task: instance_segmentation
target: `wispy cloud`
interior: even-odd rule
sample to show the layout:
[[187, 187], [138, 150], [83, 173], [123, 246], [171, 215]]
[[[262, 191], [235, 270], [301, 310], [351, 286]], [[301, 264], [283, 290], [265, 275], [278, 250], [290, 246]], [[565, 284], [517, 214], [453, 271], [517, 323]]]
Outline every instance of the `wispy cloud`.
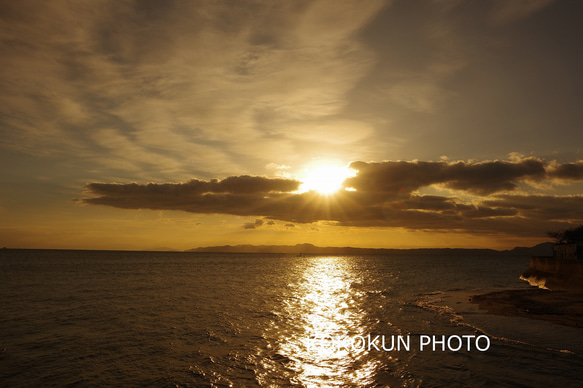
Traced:
[[384, 3], [376, 1], [358, 3], [321, 1], [304, 2], [148, 2], [116, 1], [76, 2], [74, 7], [61, 2], [5, 5], [0, 38], [3, 43], [0, 107], [3, 146], [30, 153], [63, 154], [101, 164], [105, 173], [111, 166], [110, 159], [94, 157], [103, 153], [119, 160], [118, 168], [136, 176], [139, 168], [168, 177], [193, 172], [212, 172], [235, 173], [260, 168], [277, 155], [293, 155], [294, 148], [306, 142], [318, 142], [329, 136], [331, 127], [347, 127], [335, 141], [344, 144], [370, 135], [370, 129], [361, 131], [350, 129], [355, 124], [335, 117], [348, 104], [347, 93], [372, 66], [375, 57], [356, 37], [357, 32]]
[[491, 15], [492, 19], [495, 23], [499, 23], [503, 24], [515, 21], [526, 17], [533, 13], [534, 13], [543, 9], [556, 0], [522, 0], [510, 1], [498, 0], [496, 3]]
[[[538, 112], [556, 105], [551, 101], [529, 107], [527, 116], [518, 102], [523, 100], [504, 89], [522, 77], [503, 64], [517, 62], [537, 75], [539, 62], [512, 49], [531, 36], [503, 36], [487, 20], [517, 23], [554, 5], [549, 1], [487, 1], [481, 5], [450, 2], [331, 1], [145, 2], [100, 0], [75, 2], [75, 7], [62, 2], [15, 2], [3, 4], [0, 37], [2, 47], [0, 83], [0, 146], [39, 156], [65, 156], [106, 177], [185, 179], [194, 174], [206, 178], [236, 174], [265, 173], [268, 162], [297, 166], [308, 158], [324, 155], [380, 160], [386, 150], [404, 150], [397, 157], [434, 154], [426, 148], [440, 146], [439, 153], [449, 153], [452, 142], [464, 143], [459, 158], [475, 152], [477, 146], [467, 139], [480, 138], [502, 155], [522, 142], [529, 118], [539, 124]], [[556, 71], [551, 78], [572, 86], [570, 72]], [[495, 134], [505, 133], [505, 142], [497, 141]], [[498, 77], [496, 83], [487, 81], [492, 72]], [[491, 122], [481, 119], [487, 109]]]

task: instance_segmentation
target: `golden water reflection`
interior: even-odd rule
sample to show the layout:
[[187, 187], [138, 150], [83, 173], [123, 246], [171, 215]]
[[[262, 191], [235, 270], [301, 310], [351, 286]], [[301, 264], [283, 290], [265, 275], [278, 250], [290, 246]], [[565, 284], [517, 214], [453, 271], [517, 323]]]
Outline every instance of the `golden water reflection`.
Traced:
[[[364, 337], [368, 335], [363, 321], [364, 313], [361, 305], [363, 296], [358, 286], [362, 280], [347, 257], [314, 257], [307, 259], [301, 281], [288, 286], [292, 288], [290, 296], [284, 303], [285, 316], [293, 322], [290, 329], [281, 331], [279, 341], [279, 353], [291, 360], [289, 367], [294, 370], [296, 382], [308, 387], [341, 386], [366, 386], [373, 384], [375, 371], [379, 366], [377, 361], [368, 356], [368, 350], [357, 341], [355, 347], [351, 346], [351, 340], [360, 336]], [[333, 343], [331, 339], [344, 340]]]

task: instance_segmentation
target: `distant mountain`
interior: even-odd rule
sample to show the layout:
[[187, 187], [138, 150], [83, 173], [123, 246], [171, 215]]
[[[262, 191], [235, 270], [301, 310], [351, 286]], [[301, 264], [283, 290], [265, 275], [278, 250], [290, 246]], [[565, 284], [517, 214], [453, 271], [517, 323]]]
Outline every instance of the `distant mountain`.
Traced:
[[538, 256], [553, 256], [553, 249], [554, 243], [550, 242], [545, 242], [532, 247], [516, 247], [511, 250], [503, 251], [513, 255]]
[[300, 254], [324, 254], [329, 255], [334, 254], [357, 255], [362, 255], [377, 254], [381, 255], [396, 254], [405, 255], [409, 254], [414, 255], [422, 254], [429, 255], [491, 255], [496, 254], [530, 256], [543, 256], [552, 255], [552, 243], [543, 243], [529, 248], [521, 247], [517, 247], [511, 250], [500, 251], [491, 249], [438, 248], [395, 249], [377, 248], [333, 247], [320, 247], [310, 244], [285, 245], [252, 245], [248, 244], [242, 245], [230, 245], [201, 247], [188, 250], [189, 252], [226, 253], [277, 253]]

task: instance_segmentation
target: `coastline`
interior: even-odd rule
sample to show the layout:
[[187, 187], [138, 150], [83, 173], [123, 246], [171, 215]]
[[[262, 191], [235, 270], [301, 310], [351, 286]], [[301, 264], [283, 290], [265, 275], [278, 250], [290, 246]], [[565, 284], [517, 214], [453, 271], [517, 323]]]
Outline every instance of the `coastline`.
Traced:
[[583, 293], [576, 293], [564, 291], [552, 291], [539, 288], [531, 288], [527, 289], [516, 289], [496, 291], [473, 295], [469, 299], [469, 303], [477, 305], [478, 309], [494, 315], [521, 317], [549, 322], [570, 327], [583, 328]]
[[457, 326], [472, 327], [477, 333], [486, 334], [491, 338], [506, 343], [518, 343], [562, 353], [583, 355], [583, 339], [580, 334], [583, 327], [583, 294], [550, 291], [527, 286], [512, 288], [480, 288], [451, 290], [425, 294], [416, 302], [419, 307], [432, 311]]

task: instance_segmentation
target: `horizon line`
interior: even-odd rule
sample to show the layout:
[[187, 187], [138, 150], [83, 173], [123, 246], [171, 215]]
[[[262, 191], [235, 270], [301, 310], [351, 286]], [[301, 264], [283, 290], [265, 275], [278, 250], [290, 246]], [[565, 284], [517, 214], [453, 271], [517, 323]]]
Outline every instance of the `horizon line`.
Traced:
[[[157, 252], [180, 253], [279, 253], [288, 253], [321, 254], [317, 252], [303, 252], [293, 251], [289, 252], [249, 251], [242, 250], [222, 251], [218, 249], [254, 248], [277, 249], [308, 247], [312, 249], [333, 250], [376, 251], [380, 253], [383, 251], [414, 251], [445, 250], [472, 251], [480, 250], [497, 252], [501, 253], [505, 252], [509, 252], [518, 248], [527, 249], [531, 249], [539, 246], [543, 244], [555, 244], [551, 241], [546, 241], [530, 246], [517, 246], [506, 249], [499, 249], [479, 247], [470, 248], [466, 247], [423, 247], [401, 248], [380, 248], [364, 247], [342, 246], [319, 246], [309, 243], [300, 243], [292, 245], [246, 244], [201, 246], [184, 250], [174, 249], [102, 249], [80, 248], [36, 248], [6, 247], [0, 248], [0, 252], [11, 250], [35, 250], [58, 251], [93, 251], [116, 252]], [[215, 249], [206, 251], [204, 249]], [[363, 252], [360, 254], [368, 254]]]

